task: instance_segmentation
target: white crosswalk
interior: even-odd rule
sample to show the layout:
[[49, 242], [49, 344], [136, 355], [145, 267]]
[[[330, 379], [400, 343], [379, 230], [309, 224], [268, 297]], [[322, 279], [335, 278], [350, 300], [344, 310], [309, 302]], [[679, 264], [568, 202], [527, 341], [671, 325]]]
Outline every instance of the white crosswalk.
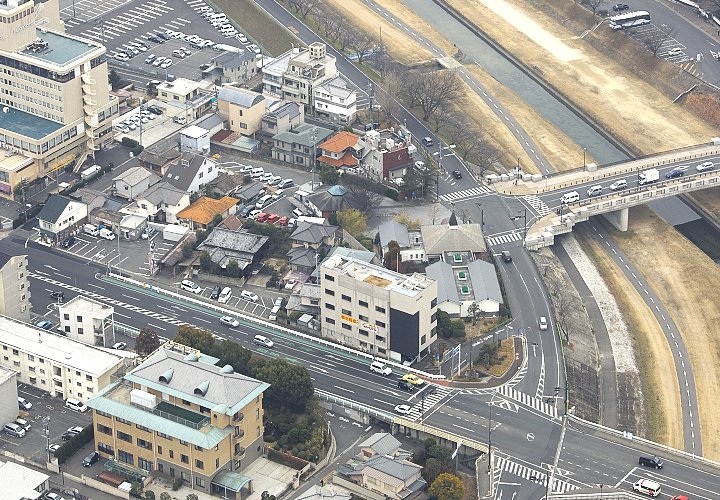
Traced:
[[[536, 470], [502, 457], [496, 457], [495, 462], [495, 472], [497, 473], [498, 470], [503, 471], [515, 476], [523, 478], [530, 481], [535, 481], [541, 484], [546, 484], [548, 480], [548, 474], [542, 471]], [[551, 490], [555, 493], [563, 493], [574, 490], [579, 489], [578, 487], [556, 477], [552, 480]]]
[[466, 198], [478, 197], [489, 194], [494, 193], [489, 187], [483, 186], [479, 186], [477, 187], [463, 190], [451, 193], [448, 193], [440, 196], [440, 199], [447, 202], [460, 200]]
[[534, 195], [527, 195], [522, 197], [539, 215], [539, 217], [543, 217], [551, 212], [551, 210], [538, 196]]
[[[430, 409], [454, 390], [439, 386], [433, 386], [434, 392], [428, 395], [422, 401], [422, 394], [417, 395], [417, 402], [411, 409], [410, 413], [404, 417], [409, 420], [414, 421], [421, 419], [423, 410], [426, 415], [429, 409]], [[428, 391], [429, 387], [423, 390]]]
[[498, 393], [508, 398], [530, 407], [538, 411], [554, 418], [558, 418], [558, 413], [557, 408], [553, 405], [545, 403], [540, 399], [518, 391], [515, 389], [506, 385], [498, 387]]
[[518, 232], [514, 232], [508, 234], [496, 236], [490, 236], [486, 238], [486, 240], [489, 246], [497, 246], [497, 245], [509, 243], [514, 241], [518, 241], [522, 240], [522, 233]]

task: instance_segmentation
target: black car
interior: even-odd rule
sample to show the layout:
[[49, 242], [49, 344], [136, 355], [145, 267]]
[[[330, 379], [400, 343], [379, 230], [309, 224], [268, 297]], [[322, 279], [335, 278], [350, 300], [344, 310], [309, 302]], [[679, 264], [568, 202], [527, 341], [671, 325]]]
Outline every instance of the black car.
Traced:
[[462, 175], [460, 171], [458, 170], [454, 170], [452, 173], [454, 178], [457, 179], [462, 179]]
[[149, 36], [148, 39], [148, 41], [160, 44], [160, 43], [164, 43], [164, 40], [161, 39], [156, 36]]
[[64, 300], [64, 292], [62, 291], [51, 291], [50, 294], [52, 298], [57, 300], [61, 302]]
[[162, 115], [163, 113], [162, 109], [155, 105], [151, 105], [147, 107], [147, 110], [157, 115]]
[[412, 383], [409, 382], [404, 380], [400, 380], [399, 379], [398, 384], [399, 389], [409, 392], [414, 392], [415, 388]]
[[69, 236], [63, 240], [61, 244], [62, 248], [69, 248], [75, 244], [77, 239], [73, 236]]
[[255, 205], [248, 205], [238, 211], [239, 216], [244, 218], [247, 217], [252, 210], [255, 209]]
[[96, 451], [92, 451], [88, 456], [83, 459], [82, 465], [85, 467], [89, 467], [99, 460], [100, 456], [98, 452]]
[[629, 9], [629, 5], [625, 4], [615, 4], [613, 7], [613, 11], [619, 12], [622, 11], [627, 10]]
[[501, 254], [503, 261], [507, 263], [512, 262], [512, 257], [509, 251], [502, 251]]
[[211, 292], [210, 297], [210, 298], [214, 300], [218, 299], [220, 294], [221, 288], [220, 286], [214, 286]]
[[169, 40], [171, 37], [165, 33], [163, 32], [159, 32], [161, 33], [157, 33], [157, 37], [158, 37], [164, 40]]
[[675, 178], [683, 176], [684, 172], [683, 170], [675, 169], [674, 169], [664, 175], [668, 179], [670, 179]]
[[656, 456], [652, 456], [646, 457], [641, 456], [639, 459], [639, 465], [643, 466], [652, 467], [656, 469], [662, 469], [663, 465], [663, 460]]

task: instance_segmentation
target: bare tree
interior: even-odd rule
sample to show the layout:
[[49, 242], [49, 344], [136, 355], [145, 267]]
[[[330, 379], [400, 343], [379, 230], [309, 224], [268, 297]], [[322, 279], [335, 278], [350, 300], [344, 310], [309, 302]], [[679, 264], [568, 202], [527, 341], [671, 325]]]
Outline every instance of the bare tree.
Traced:
[[289, 7], [299, 14], [304, 20], [312, 10], [314, 4], [313, 0], [287, 0]]
[[433, 71], [435, 72], [414, 73], [412, 78], [406, 79], [405, 89], [412, 106], [416, 104], [420, 105], [423, 113], [422, 121], [427, 121], [434, 112], [441, 106], [452, 103], [455, 104], [462, 104], [466, 98], [464, 87], [460, 78], [455, 72], [441, 71]]
[[339, 25], [337, 32], [337, 42], [339, 45], [341, 51], [345, 51], [351, 44], [355, 38], [356, 33], [356, 29], [348, 20], [343, 17], [339, 17], [338, 20]]
[[381, 192], [384, 188], [380, 185], [367, 178], [348, 174], [344, 174], [340, 180], [347, 190], [347, 195], [352, 207], [363, 213], [367, 213], [379, 204], [383, 197]]
[[675, 30], [668, 26], [663, 24], [655, 30], [649, 30], [642, 36], [641, 41], [652, 53], [654, 57], [657, 57], [658, 52], [662, 49], [664, 44], [673, 37]]
[[572, 318], [583, 313], [584, 306], [581, 301], [574, 288], [565, 286], [560, 280], [551, 280], [547, 282], [552, 302], [554, 307], [556, 323], [560, 334], [564, 338], [566, 343], [569, 343], [571, 324]]
[[354, 30], [354, 36], [349, 45], [350, 48], [357, 58], [357, 63], [360, 64], [373, 53], [373, 49], [377, 47], [377, 40], [360, 30]]
[[431, 121], [433, 122], [433, 131], [437, 133], [442, 127], [446, 123], [451, 119], [452, 115], [452, 111], [445, 106], [440, 106], [436, 111], [431, 117]]
[[479, 133], [473, 140], [463, 142], [461, 146], [464, 160], [468, 160], [477, 166], [477, 173], [481, 178], [490, 169], [502, 159], [503, 153], [494, 146], [487, 138]]
[[598, 14], [597, 13], [597, 9], [599, 8], [601, 4], [603, 4], [605, 0], [587, 0], [587, 5], [591, 8], [594, 15]]

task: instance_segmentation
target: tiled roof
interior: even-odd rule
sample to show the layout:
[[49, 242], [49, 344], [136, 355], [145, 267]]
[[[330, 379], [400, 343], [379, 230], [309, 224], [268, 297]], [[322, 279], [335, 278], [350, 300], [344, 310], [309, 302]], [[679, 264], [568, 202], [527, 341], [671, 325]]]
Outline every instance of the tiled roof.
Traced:
[[191, 220], [199, 224], [206, 225], [210, 223], [218, 215], [222, 215], [226, 212], [233, 206], [238, 203], [237, 199], [226, 196], [218, 200], [203, 196], [186, 208], [180, 211], [176, 216], [180, 219], [186, 219]]
[[222, 87], [219, 91], [218, 96], [218, 100], [224, 101], [241, 106], [246, 108], [250, 108], [258, 104], [264, 103], [264, 97], [260, 94], [246, 89], [227, 87]]
[[37, 217], [40, 220], [52, 223], [56, 223], [58, 219], [62, 214], [66, 208], [72, 201], [71, 199], [66, 197], [55, 194], [52, 194], [47, 200], [44, 206]]
[[382, 223], [378, 228], [381, 246], [384, 248], [387, 247], [390, 241], [396, 241], [402, 249], [410, 246], [409, 234], [406, 226], [395, 220], [391, 219]]
[[332, 152], [339, 153], [355, 146], [359, 140], [359, 136], [347, 131], [341, 131], [336, 134], [317, 146], [320, 148]]
[[244, 231], [236, 231], [219, 227], [216, 227], [197, 249], [201, 251], [207, 251], [210, 256], [212, 261], [225, 268], [230, 261], [235, 261], [243, 268], [252, 261], [256, 253], [260, 251], [267, 242], [269, 238], [266, 236], [258, 235]]
[[336, 167], [354, 167], [359, 164], [359, 160], [349, 151], [346, 151], [342, 157], [336, 159], [328, 156], [320, 156], [318, 159], [319, 162], [327, 164]]
[[455, 252], [471, 251], [472, 252], [485, 252], [487, 249], [483, 236], [480, 224], [460, 224], [456, 226], [436, 225], [426, 225], [421, 227], [421, 233], [427, 255], [438, 255], [448, 251]]
[[169, 206], [176, 206], [186, 194], [186, 192], [180, 189], [175, 187], [169, 183], [163, 181], [152, 186], [141, 194], [138, 198], [146, 200], [154, 206], [160, 206], [160, 204], [164, 203]]
[[316, 143], [323, 141], [334, 132], [329, 129], [305, 123], [296, 127], [291, 131], [282, 132], [273, 136], [273, 140], [277, 140], [291, 144], [297, 144], [309, 147], [313, 145], [313, 134], [315, 134], [315, 139]]
[[140, 166], [136, 166], [128, 169], [124, 172], [117, 176], [112, 179], [115, 181], [122, 180], [127, 184], [131, 186], [135, 186], [147, 178], [154, 177], [159, 180], [158, 176], [152, 172]]
[[170, 164], [165, 172], [164, 180], [176, 187], [187, 191], [200, 170], [205, 163], [206, 158], [201, 155], [190, 152], [186, 152]]
[[374, 434], [357, 446], [360, 448], [372, 448], [376, 454], [387, 455], [395, 453], [401, 447], [401, 442], [388, 433], [380, 432]]
[[332, 235], [336, 232], [337, 228], [336, 226], [313, 224], [308, 222], [300, 221], [291, 236], [291, 240], [315, 244], [320, 243], [326, 238]]

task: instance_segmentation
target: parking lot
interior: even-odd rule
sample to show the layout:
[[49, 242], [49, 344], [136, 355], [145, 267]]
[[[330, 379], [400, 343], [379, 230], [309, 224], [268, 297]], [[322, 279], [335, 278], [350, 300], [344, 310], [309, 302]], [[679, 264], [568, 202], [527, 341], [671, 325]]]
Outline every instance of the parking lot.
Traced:
[[655, 47], [659, 42], [660, 46], [657, 52], [657, 57], [668, 61], [675, 64], [682, 64], [690, 61], [694, 61], [694, 54], [686, 54], [686, 46], [671, 36], [669, 38], [666, 33], [668, 28], [664, 25], [659, 27], [651, 23], [646, 25], [626, 30], [624, 33], [633, 38], [646, 47]]

